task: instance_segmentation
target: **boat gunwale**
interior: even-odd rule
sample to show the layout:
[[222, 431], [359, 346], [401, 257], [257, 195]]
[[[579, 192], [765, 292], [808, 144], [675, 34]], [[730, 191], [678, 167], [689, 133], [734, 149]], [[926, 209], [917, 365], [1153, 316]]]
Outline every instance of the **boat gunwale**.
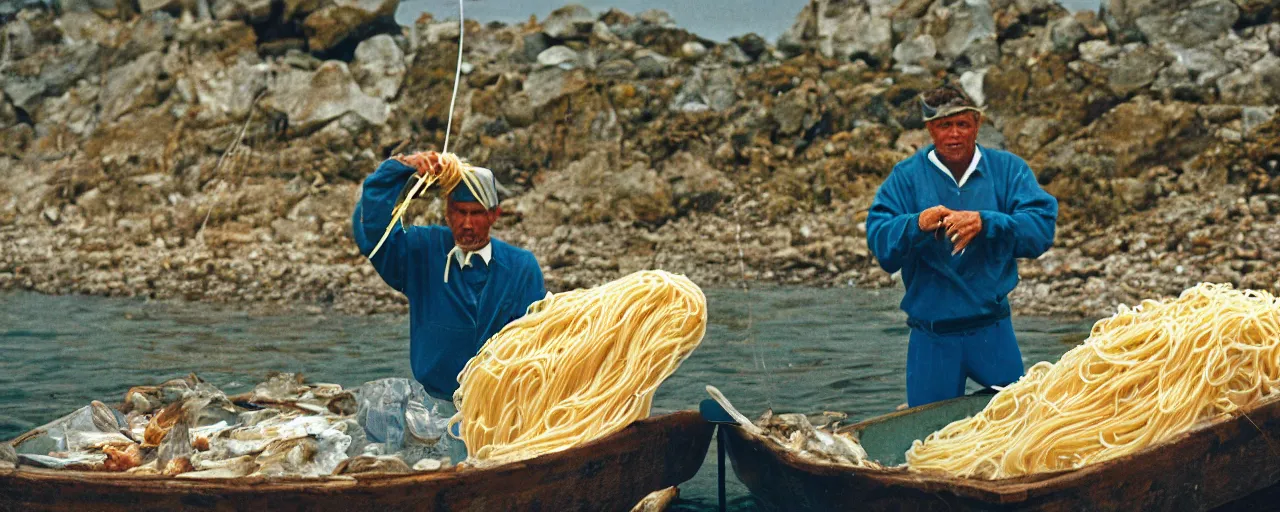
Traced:
[[13, 468], [0, 469], [0, 480], [18, 479], [73, 483], [82, 482], [127, 487], [136, 490], [153, 490], [176, 491], [186, 489], [204, 491], [284, 491], [327, 492], [353, 489], [372, 490], [432, 482], [465, 479], [482, 475], [486, 477], [515, 472], [521, 472], [559, 464], [567, 460], [580, 459], [602, 445], [610, 445], [629, 435], [634, 436], [635, 429], [671, 424], [693, 427], [704, 421], [696, 410], [680, 410], [634, 421], [619, 431], [581, 445], [523, 460], [487, 467], [457, 467], [434, 471], [390, 474], [380, 473], [310, 477], [289, 477], [179, 478], [174, 476], [133, 474], [118, 472], [52, 469], [20, 465]]
[[[1006, 504], [1022, 502], [1034, 496], [1046, 494], [1070, 487], [1075, 483], [1156, 452], [1172, 448], [1194, 437], [1243, 418], [1258, 428], [1248, 416], [1264, 409], [1280, 409], [1280, 393], [1272, 393], [1243, 408], [1198, 422], [1189, 429], [1163, 442], [1123, 456], [1068, 470], [1039, 473], [1005, 479], [989, 480], [966, 477], [952, 477], [936, 471], [912, 471], [904, 465], [884, 468], [850, 466], [811, 460], [783, 448], [762, 435], [752, 433], [737, 425], [730, 425], [731, 434], [745, 441], [764, 446], [782, 463], [802, 472], [823, 476], [867, 478], [885, 485], [903, 485], [927, 492], [944, 491], [993, 504]], [[864, 427], [943, 405], [945, 401], [882, 415], [840, 428], [837, 432], [860, 432]], [[1274, 448], [1270, 455], [1280, 457]]]

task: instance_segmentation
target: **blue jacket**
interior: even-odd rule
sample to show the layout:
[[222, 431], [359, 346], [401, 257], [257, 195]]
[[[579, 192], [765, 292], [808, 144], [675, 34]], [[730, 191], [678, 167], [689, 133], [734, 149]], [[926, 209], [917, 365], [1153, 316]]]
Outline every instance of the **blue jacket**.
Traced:
[[[939, 324], [948, 325], [993, 321], [1009, 316], [1008, 294], [1018, 282], [1016, 258], [1035, 258], [1047, 251], [1053, 244], [1058, 208], [1056, 199], [1041, 189], [1031, 169], [1022, 159], [1008, 152], [978, 146], [983, 158], [962, 189], [926, 157], [935, 147], [929, 145], [897, 165], [879, 189], [867, 217], [867, 238], [869, 247], [884, 270], [890, 273], [901, 270], [906, 292], [900, 304], [913, 326], [927, 328]], [[953, 210], [979, 211], [984, 229], [961, 254], [952, 256], [953, 244], [944, 237], [919, 229], [918, 216], [923, 210], [941, 204]]]
[[[529, 305], [546, 296], [542, 272], [532, 253], [491, 237], [492, 258], [487, 266], [475, 256], [471, 266], [464, 269], [452, 258], [449, 283], [444, 283], [445, 256], [455, 246], [451, 231], [442, 226], [412, 227], [406, 231], [397, 225], [376, 255], [370, 260], [383, 281], [408, 297], [410, 313], [410, 356], [413, 375], [433, 397], [449, 400], [458, 386], [457, 375], [487, 340], [510, 322], [524, 315]], [[390, 221], [397, 198], [415, 170], [394, 160], [382, 163], [364, 182], [362, 195], [353, 215], [354, 237], [362, 253], [368, 257]]]

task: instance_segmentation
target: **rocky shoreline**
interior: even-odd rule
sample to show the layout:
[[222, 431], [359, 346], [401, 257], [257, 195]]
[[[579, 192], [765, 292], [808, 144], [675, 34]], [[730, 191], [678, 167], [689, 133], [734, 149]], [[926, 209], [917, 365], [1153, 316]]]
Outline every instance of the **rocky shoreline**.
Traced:
[[[1280, 291], [1280, 120], [1280, 0], [1106, 0], [1101, 13], [1067, 11], [1051, 0], [813, 0], [774, 46], [751, 33], [720, 44], [687, 32], [661, 11], [594, 13], [574, 5], [520, 25], [467, 23], [463, 79], [450, 149], [494, 170], [507, 189], [497, 236], [535, 252], [552, 291], [594, 285], [646, 267], [684, 273], [704, 287], [771, 283], [819, 286], [896, 286], [867, 252], [863, 220], [876, 188], [892, 165], [928, 141], [914, 104], [915, 95], [949, 75], [986, 104], [990, 119], [981, 142], [1021, 154], [1063, 206], [1055, 246], [1044, 258], [1021, 262], [1023, 281], [1011, 298], [1018, 313], [1078, 318], [1107, 315], [1118, 305], [1171, 294], [1205, 280]], [[380, 281], [349, 239], [350, 216], [361, 179], [391, 152], [438, 148], [443, 140], [457, 49], [457, 24], [425, 16], [407, 28], [393, 22], [397, 0], [64, 0], [51, 6], [25, 0], [0, 0], [0, 81], [0, 288], [366, 312], [403, 311], [404, 299]], [[410, 214], [414, 223], [439, 222], [441, 203], [423, 201]]]

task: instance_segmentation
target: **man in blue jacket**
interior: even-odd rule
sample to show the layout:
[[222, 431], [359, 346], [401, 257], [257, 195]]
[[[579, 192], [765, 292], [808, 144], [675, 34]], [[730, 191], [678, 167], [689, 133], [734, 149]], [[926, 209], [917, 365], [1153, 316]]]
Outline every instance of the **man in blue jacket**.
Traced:
[[909, 406], [916, 406], [963, 395], [967, 377], [986, 387], [1008, 385], [1023, 376], [1024, 367], [1011, 323], [1007, 294], [1018, 284], [1017, 258], [1036, 258], [1049, 249], [1053, 243], [1058, 207], [1056, 199], [1041, 189], [1030, 167], [1020, 158], [1008, 152], [982, 147], [976, 144], [983, 113], [959, 88], [944, 86], [921, 95], [922, 113], [933, 143], [896, 165], [879, 189], [867, 217], [867, 243], [885, 272], [900, 272], [906, 291], [900, 306], [907, 314], [910, 331], [906, 380]]
[[[483, 344], [507, 324], [524, 315], [529, 305], [547, 296], [540, 267], [532, 253], [489, 236], [490, 228], [500, 215], [495, 178], [489, 169], [474, 169], [487, 197], [484, 203], [460, 183], [447, 199], [446, 219], [448, 226], [416, 226], [405, 230], [397, 226], [370, 261], [385, 282], [408, 297], [410, 314], [410, 357], [413, 374], [431, 396], [447, 404], [458, 387], [457, 376], [469, 359], [476, 355]], [[438, 174], [441, 163], [435, 151], [393, 158], [382, 163], [364, 182], [362, 194], [353, 214], [354, 238], [363, 254], [369, 256], [390, 222], [397, 198], [413, 174]]]

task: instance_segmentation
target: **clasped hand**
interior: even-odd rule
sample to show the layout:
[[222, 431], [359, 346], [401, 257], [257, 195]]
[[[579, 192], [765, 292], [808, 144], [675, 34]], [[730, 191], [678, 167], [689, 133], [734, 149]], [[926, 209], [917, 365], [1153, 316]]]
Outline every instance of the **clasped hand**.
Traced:
[[954, 246], [952, 254], [956, 254], [965, 249], [982, 230], [982, 222], [980, 214], [975, 211], [960, 211], [952, 210], [944, 206], [940, 205], [924, 210], [919, 216], [919, 227], [922, 231], [931, 232], [936, 232], [940, 229], [945, 230], [945, 234]]

